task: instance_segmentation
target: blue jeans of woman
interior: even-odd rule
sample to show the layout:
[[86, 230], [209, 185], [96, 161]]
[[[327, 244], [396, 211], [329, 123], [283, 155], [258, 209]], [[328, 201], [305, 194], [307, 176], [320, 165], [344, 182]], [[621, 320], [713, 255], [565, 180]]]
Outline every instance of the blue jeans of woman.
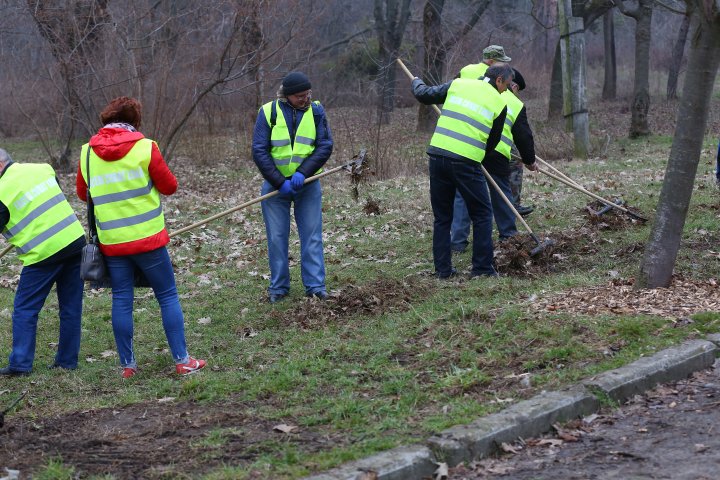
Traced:
[[[289, 241], [291, 204], [294, 205], [294, 214], [300, 242], [301, 276], [306, 295], [326, 291], [325, 278], [325, 270], [322, 235], [322, 192], [319, 180], [303, 185], [301, 190], [292, 195], [277, 195], [262, 202], [262, 212], [266, 227], [270, 273], [270, 285], [267, 292], [276, 295], [288, 294], [290, 287], [289, 254]], [[261, 194], [264, 195], [275, 190], [267, 181], [262, 184]]]
[[181, 309], [171, 262], [165, 246], [151, 251], [127, 256], [105, 256], [111, 280], [112, 292], [112, 325], [121, 365], [125, 368], [137, 368], [137, 363], [134, 355], [133, 340], [134, 327], [133, 316], [134, 286], [135, 269], [142, 271], [152, 288], [160, 307], [162, 323], [171, 353], [176, 364], [189, 362], [184, 331], [184, 317]]
[[436, 274], [441, 278], [449, 276], [452, 271], [452, 261], [450, 231], [453, 218], [453, 207], [457, 190], [465, 201], [473, 227], [473, 247], [471, 275], [497, 275], [493, 266], [492, 219], [492, 211], [485, 178], [481, 172], [479, 163], [454, 159], [437, 155], [430, 155], [429, 166], [431, 203], [434, 215], [433, 238], [433, 255]]
[[22, 269], [14, 301], [14, 308], [12, 319], [13, 348], [9, 358], [9, 370], [28, 372], [32, 370], [35, 352], [38, 316], [53, 285], [56, 285], [59, 308], [59, 336], [57, 352], [55, 356], [54, 364], [63, 368], [73, 369], [77, 367], [81, 336], [81, 319], [84, 282], [80, 279], [80, 254], [63, 261], [44, 265], [29, 265]]

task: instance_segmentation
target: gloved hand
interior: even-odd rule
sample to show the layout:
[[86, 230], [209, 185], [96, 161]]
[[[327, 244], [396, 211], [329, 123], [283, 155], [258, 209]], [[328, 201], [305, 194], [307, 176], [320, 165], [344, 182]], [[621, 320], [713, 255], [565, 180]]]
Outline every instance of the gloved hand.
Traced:
[[296, 192], [293, 188], [290, 180], [285, 180], [284, 182], [278, 190], [280, 195], [284, 195], [287, 196], [292, 195]]
[[306, 176], [299, 172], [295, 172], [292, 176], [290, 181], [293, 189], [296, 191], [300, 190], [303, 187]]

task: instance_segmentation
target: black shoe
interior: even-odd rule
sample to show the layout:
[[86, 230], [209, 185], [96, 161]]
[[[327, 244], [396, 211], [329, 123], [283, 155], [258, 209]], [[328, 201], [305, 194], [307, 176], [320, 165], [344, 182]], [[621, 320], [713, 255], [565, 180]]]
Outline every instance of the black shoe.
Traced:
[[30, 371], [23, 371], [13, 370], [9, 368], [11, 367], [0, 368], [0, 376], [28, 376], [30, 375]]
[[458, 275], [456, 268], [453, 267], [449, 273], [441, 274], [439, 272], [435, 272], [435, 276], [440, 279], [448, 279], [454, 277]]
[[306, 295], [307, 297], [316, 298], [322, 301], [323, 301], [327, 300], [329, 296], [326, 291], [323, 290], [319, 291]]
[[269, 294], [269, 295], [268, 299], [269, 303], [274, 304], [279, 302], [284, 299], [287, 295], [287, 293], [282, 293], [284, 294]]
[[517, 205], [515, 207], [517, 211], [521, 216], [524, 216], [528, 215], [534, 211], [534, 207], [528, 206]]

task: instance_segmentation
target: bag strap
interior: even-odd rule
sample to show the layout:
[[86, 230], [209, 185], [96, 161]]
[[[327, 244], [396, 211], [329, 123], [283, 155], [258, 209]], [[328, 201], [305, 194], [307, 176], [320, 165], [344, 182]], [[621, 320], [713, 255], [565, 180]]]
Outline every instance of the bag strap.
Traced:
[[89, 241], [93, 242], [97, 235], [95, 220], [94, 207], [90, 191], [90, 174], [89, 170], [90, 160], [90, 153], [91, 147], [88, 143], [86, 158], [86, 182], [87, 186], [86, 190], [87, 204], [88, 232], [89, 237]]
[[274, 100], [276, 101], [273, 101], [271, 107], [270, 124], [271, 130], [276, 125], [277, 113], [277, 104], [278, 100]]

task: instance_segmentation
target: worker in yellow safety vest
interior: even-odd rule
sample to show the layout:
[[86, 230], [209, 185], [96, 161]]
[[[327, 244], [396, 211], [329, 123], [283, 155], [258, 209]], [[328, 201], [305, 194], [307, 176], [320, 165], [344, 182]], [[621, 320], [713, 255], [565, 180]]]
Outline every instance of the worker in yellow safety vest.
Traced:
[[8, 153], [0, 148], [0, 230], [9, 243], [14, 246], [23, 266], [15, 295], [12, 317], [12, 349], [7, 367], [0, 369], [0, 376], [29, 376], [33, 366], [39, 313], [52, 287], [56, 286], [59, 311], [59, 335], [56, 354], [50, 368], [77, 369], [81, 335], [81, 325], [83, 282], [80, 277], [80, 262], [82, 249], [86, 243], [84, 230], [59, 186], [55, 172], [49, 164], [19, 163], [13, 162]]
[[439, 86], [428, 86], [419, 78], [414, 79], [412, 85], [414, 97], [424, 104], [443, 104], [443, 109], [427, 150], [429, 156], [430, 194], [434, 218], [433, 235], [433, 255], [435, 274], [438, 278], [449, 278], [458, 274], [452, 265], [452, 256], [450, 242], [450, 228], [453, 216], [453, 207], [455, 195], [458, 191], [466, 203], [473, 226], [473, 248], [471, 277], [486, 276], [497, 276], [493, 263], [492, 224], [492, 212], [486, 181], [480, 166], [488, 152], [493, 151], [500, 141], [507, 112], [506, 104], [500, 95], [511, 85], [513, 73], [511, 68], [503, 62], [487, 69], [484, 79], [456, 79]]

